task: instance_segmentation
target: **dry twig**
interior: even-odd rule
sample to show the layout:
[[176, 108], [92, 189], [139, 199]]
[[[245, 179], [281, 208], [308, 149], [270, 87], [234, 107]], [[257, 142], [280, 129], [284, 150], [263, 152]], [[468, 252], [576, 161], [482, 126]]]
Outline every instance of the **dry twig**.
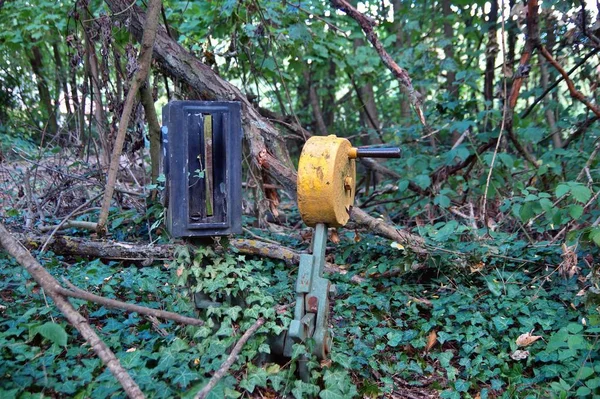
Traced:
[[159, 318], [173, 321], [184, 324], [198, 326], [202, 326], [204, 321], [194, 318], [185, 316], [175, 313], [124, 302], [96, 295], [77, 287], [70, 282], [65, 278], [62, 278], [69, 289], [58, 287], [55, 289], [61, 294], [67, 296], [85, 300], [103, 305], [108, 307], [120, 309], [129, 312], [134, 312], [145, 315], [149, 317]]
[[263, 325], [265, 321], [263, 318], [259, 318], [242, 336], [236, 344], [228, 357], [219, 369], [215, 373], [208, 383], [193, 399], [204, 399], [208, 394], [225, 375], [236, 360], [243, 347], [250, 337]]

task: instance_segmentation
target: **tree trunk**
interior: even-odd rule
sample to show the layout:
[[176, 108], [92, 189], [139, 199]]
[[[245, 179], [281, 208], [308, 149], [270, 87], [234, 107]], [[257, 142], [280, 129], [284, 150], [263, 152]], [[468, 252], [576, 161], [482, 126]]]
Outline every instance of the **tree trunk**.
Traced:
[[321, 136], [327, 135], [327, 128], [324, 121], [319, 99], [315, 85], [312, 78], [312, 74], [308, 66], [304, 71], [304, 78], [308, 85], [308, 89], [309, 101], [311, 105], [313, 117], [315, 123], [316, 129], [317, 134]]
[[[548, 96], [546, 96], [543, 101], [544, 105], [544, 113], [552, 135], [552, 141], [555, 148], [562, 148], [562, 141], [559, 129], [557, 128], [555, 111], [550, 106], [550, 100]], [[556, 43], [556, 37], [554, 28], [557, 21], [550, 15], [547, 15], [545, 20], [546, 40], [546, 47], [551, 54]], [[541, 76], [541, 85], [544, 91], [548, 88], [550, 76], [547, 66], [547, 61], [544, 60], [542, 56], [538, 53], [538, 58], [540, 66]], [[557, 90], [553, 93], [556, 94]]]
[[327, 90], [327, 93], [324, 97], [325, 101], [323, 103], [323, 119], [326, 127], [328, 131], [334, 131], [335, 112], [336, 108], [335, 104], [336, 100], [336, 95], [337, 65], [332, 59], [329, 63], [328, 75], [326, 81], [324, 85]]
[[[98, 154], [100, 162], [103, 168], [107, 167], [110, 162], [110, 156], [111, 148], [109, 134], [107, 127], [106, 119], [103, 106], [102, 95], [99, 82], [99, 73], [98, 62], [93, 42], [91, 40], [87, 31], [84, 30], [87, 68], [91, 85], [90, 89], [92, 93], [92, 99], [93, 103], [95, 124], [102, 148], [102, 153]], [[92, 137], [87, 137], [88, 145], [92, 142]]]
[[145, 114], [148, 125], [150, 147], [151, 179], [153, 184], [157, 184], [157, 179], [160, 173], [160, 125], [157, 116], [154, 104], [154, 99], [153, 97], [149, 79], [147, 79], [145, 84], [140, 89], [140, 98], [145, 111]]
[[[380, 124], [374, 94], [373, 85], [369, 82], [362, 84], [357, 84], [355, 77], [351, 76], [353, 83], [359, 102], [359, 108], [361, 123], [364, 126], [369, 130], [377, 132], [377, 135], [369, 134], [363, 142], [364, 145], [373, 144], [380, 144], [382, 141], [381, 137]], [[366, 44], [363, 38], [355, 38], [353, 43], [355, 51]]]
[[[53, 41], [52, 45], [53, 49], [53, 54], [56, 67], [57, 81], [59, 85], [57, 87], [61, 88], [63, 92], [64, 101], [64, 105], [67, 111], [68, 119], [70, 126], [72, 122], [72, 110], [71, 106], [70, 95], [67, 83], [66, 72], [62, 61], [62, 57], [60, 53], [58, 43]], [[60, 95], [59, 98], [60, 101]]]
[[[410, 36], [404, 34], [404, 24], [401, 20], [400, 11], [403, 7], [402, 0], [392, 0], [394, 15], [394, 21], [393, 26], [396, 36], [396, 41], [394, 45], [396, 53], [400, 53], [406, 47], [410, 47], [411, 43]], [[401, 118], [405, 121], [404, 124], [409, 124], [411, 113], [411, 106], [410, 101], [407, 96], [401, 88], [399, 88], [399, 97]]]
[[[496, 56], [499, 51], [499, 47], [497, 39], [497, 30], [496, 25], [498, 17], [498, 0], [493, 0], [491, 3], [491, 7], [488, 16], [488, 41], [486, 49], [486, 61], [484, 85], [484, 97], [486, 111], [493, 108], [494, 93], [495, 73]], [[484, 127], [484, 131], [489, 131], [491, 127], [491, 118], [486, 118], [486, 124]]]
[[[544, 112], [545, 117], [549, 127], [549, 129], [552, 134], [552, 139], [554, 148], [562, 148], [562, 142], [559, 131], [556, 124], [556, 120], [553, 109], [550, 106], [550, 101], [548, 97], [545, 97], [543, 101], [545, 107]], [[540, 78], [541, 82], [541, 86], [545, 91], [549, 84], [549, 74], [546, 62], [542, 56], [538, 53], [538, 59], [540, 67], [541, 74]]]
[[53, 136], [58, 132], [58, 127], [55, 108], [53, 104], [52, 99], [45, 74], [44, 73], [43, 56], [40, 47], [36, 44], [34, 44], [31, 49], [31, 53], [29, 55], [29, 60], [33, 71], [36, 77], [38, 91], [41, 105], [45, 109], [47, 118], [46, 131]]
[[[443, 28], [444, 38], [450, 42], [444, 47], [445, 60], [454, 60], [454, 53], [453, 49], [455, 45], [451, 42], [455, 35], [451, 22], [448, 20], [452, 15], [450, 0], [442, 0], [442, 11], [444, 18]], [[446, 71], [446, 77], [445, 88], [449, 95], [451, 101], [458, 99], [458, 87], [455, 83], [456, 79], [456, 71], [453, 69]]]
[[[452, 15], [450, 0], [442, 0], [442, 13], [444, 17], [443, 30], [444, 38], [449, 42], [444, 48], [445, 59], [450, 68], [446, 70], [446, 76], [445, 89], [448, 94], [448, 100], [455, 103], [458, 99], [458, 93], [459, 95], [458, 85], [455, 85], [456, 77], [456, 73], [454, 64], [454, 53], [452, 40], [454, 36], [454, 31], [451, 23], [449, 20]], [[463, 132], [456, 130], [452, 130], [452, 145], [456, 144]]]
[[[148, 3], [148, 17], [144, 24], [140, 51], [138, 59], [138, 68], [132, 77], [130, 87], [123, 108], [120, 118], [117, 136], [114, 145], [111, 157], [107, 180], [97, 227], [97, 231], [100, 235], [106, 232], [106, 224], [111, 203], [119, 167], [121, 154], [135, 100], [137, 96], [139, 88], [147, 82], [148, 73], [149, 73], [161, 6], [161, 0], [150, 0]], [[155, 115], [146, 115], [150, 122], [154, 124], [154, 128], [157, 128], [158, 122]], [[153, 106], [153, 102], [151, 98], [146, 100], [152, 102], [148, 108], [149, 113], [152, 114]]]

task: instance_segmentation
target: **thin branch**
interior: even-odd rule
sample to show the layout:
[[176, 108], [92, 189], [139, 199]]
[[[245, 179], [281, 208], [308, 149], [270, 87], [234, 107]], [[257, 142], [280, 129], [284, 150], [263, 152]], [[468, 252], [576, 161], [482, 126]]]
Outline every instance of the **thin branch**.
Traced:
[[379, 55], [384, 64], [398, 80], [403, 91], [406, 93], [418, 116], [420, 121], [426, 129], [429, 129], [423, 110], [422, 102], [420, 98], [420, 94], [414, 89], [411, 79], [407, 71], [398, 65], [384, 48], [373, 28], [377, 22], [358, 11], [358, 10], [345, 0], [331, 0], [331, 4], [336, 8], [344, 12], [358, 23], [369, 41], [373, 46]]
[[589, 101], [583, 94], [576, 89], [574, 84], [570, 78], [568, 74], [558, 63], [552, 56], [544, 46], [539, 47], [540, 52], [548, 61], [561, 75], [565, 81], [568, 87], [571, 97], [576, 99], [582, 103], [593, 112], [596, 116], [600, 117], [600, 109]]
[[[486, 226], [488, 225], [487, 210], [486, 211], [488, 193], [492, 174], [502, 137], [506, 125], [507, 111], [508, 113], [506, 101], [503, 108], [503, 111], [500, 129], [496, 143], [490, 166], [486, 180], [482, 206], [482, 215]], [[506, 65], [505, 33], [505, 24], [504, 15], [501, 16], [501, 31], [502, 55], [503, 65]], [[503, 87], [505, 94], [507, 91], [507, 80], [504, 74], [503, 83]], [[504, 1], [502, 1], [502, 8], [504, 11]], [[475, 227], [474, 233], [476, 234], [477, 229]], [[514, 111], [514, 106], [510, 109]], [[512, 111], [511, 113], [511, 122], [512, 120]]]
[[240, 352], [245, 344], [252, 335], [263, 325], [265, 321], [263, 318], [259, 318], [242, 336], [236, 344], [225, 361], [212, 377], [203, 389], [195, 395], [194, 399], [205, 399], [209, 393], [226, 374], [237, 359]]
[[63, 280], [69, 289], [58, 287], [57, 286], [56, 291], [65, 296], [81, 299], [100, 304], [108, 307], [120, 309], [129, 312], [134, 312], [149, 316], [173, 321], [184, 324], [198, 326], [204, 325], [204, 321], [194, 318], [185, 316], [175, 313], [124, 302], [100, 296], [94, 294], [79, 288], [63, 277]]
[[[560, 77], [544, 90], [544, 92], [538, 96], [530, 106], [521, 114], [520, 119], [526, 118], [539, 103], [545, 98], [547, 94], [555, 88], [564, 78], [563, 74]], [[587, 61], [587, 60], [600, 51], [600, 48], [596, 48], [591, 51], [571, 68], [567, 73], [566, 71], [567, 76], [570, 75]]]
[[82, 204], [76, 208], [61, 221], [54, 229], [48, 237], [44, 243], [40, 251], [40, 255], [44, 253], [46, 248], [54, 235], [73, 215], [82, 209], [86, 207], [101, 196], [101, 194], [99, 194]]

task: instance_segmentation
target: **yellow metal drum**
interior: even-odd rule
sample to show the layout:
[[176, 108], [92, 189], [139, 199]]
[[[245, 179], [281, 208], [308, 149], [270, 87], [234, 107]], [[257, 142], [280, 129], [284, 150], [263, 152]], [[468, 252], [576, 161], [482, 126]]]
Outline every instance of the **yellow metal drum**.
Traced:
[[318, 223], [325, 223], [332, 227], [342, 227], [348, 222], [355, 195], [356, 168], [354, 159], [349, 159], [354, 149], [347, 139], [339, 138], [334, 135], [327, 136], [315, 136], [309, 139], [304, 146], [300, 157], [298, 169], [298, 205], [302, 219], [307, 225], [313, 227]]

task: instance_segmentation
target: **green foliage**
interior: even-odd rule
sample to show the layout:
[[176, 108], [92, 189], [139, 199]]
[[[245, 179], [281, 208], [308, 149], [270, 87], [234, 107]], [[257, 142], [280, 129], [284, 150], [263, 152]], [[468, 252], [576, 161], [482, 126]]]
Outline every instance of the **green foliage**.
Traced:
[[[315, 133], [315, 114], [308, 94], [314, 89], [331, 133], [351, 138], [357, 144], [389, 143], [401, 146], [405, 157], [385, 162], [401, 178], [386, 178], [371, 196], [371, 187], [360, 186], [357, 201], [382, 218], [423, 236], [429, 254], [424, 258], [367, 233], [342, 232], [342, 244], [330, 252], [347, 273], [332, 276], [339, 293], [331, 312], [335, 343], [329, 366], [308, 358], [309, 381], [297, 380], [297, 361], [310, 352], [310, 344], [295, 347], [292, 361], [281, 365], [270, 359], [268, 340], [289, 325], [290, 312], [276, 312], [275, 305], [292, 302], [295, 271], [282, 264], [255, 260], [205, 247], [178, 249], [173, 264], [142, 268], [96, 260], [79, 261], [66, 271], [59, 258], [47, 254], [42, 261], [58, 277], [64, 275], [81, 287], [104, 295], [192, 315], [192, 294], [216, 305], [203, 308], [204, 327], [184, 327], [168, 322], [156, 326], [139, 315], [129, 315], [78, 300], [73, 301], [99, 331], [149, 397], [193, 396], [222, 363], [234, 342], [259, 316], [268, 320], [246, 346], [231, 372], [210, 394], [214, 398], [271, 394], [326, 398], [395, 396], [398, 388], [441, 390], [441, 397], [587, 397], [600, 394], [600, 368], [597, 354], [599, 281], [597, 261], [600, 238], [596, 148], [600, 130], [597, 124], [587, 124], [590, 112], [560, 84], [525, 118], [522, 112], [543, 92], [544, 78], [551, 84], [560, 75], [547, 65], [546, 78], [535, 61], [517, 100], [510, 141], [506, 129], [504, 78], [516, 75], [495, 60], [490, 71], [483, 70], [486, 58], [497, 53], [500, 45], [489, 40], [488, 28], [501, 26], [488, 18], [489, 2], [454, 1], [448, 14], [439, 2], [376, 2], [361, 4], [378, 23], [373, 28], [394, 60], [407, 69], [422, 100], [430, 130], [424, 130], [398, 87], [397, 80], [383, 65], [356, 23], [326, 2], [236, 1], [229, 0], [197, 2], [168, 0], [163, 3], [172, 36], [261, 106], [277, 111], [286, 125], [293, 120]], [[102, 2], [89, 2], [89, 13], [64, 1], [2, 2], [0, 42], [0, 153], [12, 159], [14, 148], [36, 162], [43, 156], [60, 153], [64, 148], [38, 149], [48, 116], [40, 107], [39, 76], [32, 80], [32, 46], [39, 46], [45, 79], [65, 135], [47, 138], [53, 144], [76, 131], [61, 104], [65, 95], [61, 77], [90, 107], [92, 91], [111, 112], [120, 108], [116, 89], [118, 71], [129, 69], [131, 35], [103, 16], [107, 11]], [[0, 343], [0, 397], [56, 396], [103, 397], [120, 395], [112, 377], [31, 283], [15, 263], [2, 257]], [[590, 41], [579, 28], [580, 3], [543, 1], [540, 28], [542, 41], [565, 67], [575, 65], [589, 51]], [[115, 240], [159, 233], [164, 209], [153, 203], [146, 212], [113, 208], [109, 226]], [[100, 56], [101, 93], [86, 85], [84, 52], [78, 48], [87, 36]], [[588, 98], [596, 97], [597, 75], [590, 60], [570, 76]], [[524, 39], [522, 21], [513, 16], [505, 21], [503, 38], [517, 46], [506, 60], [518, 60]], [[515, 361], [516, 337], [532, 330], [544, 338], [528, 347], [529, 357]], [[578, 277], [562, 280], [555, 271], [568, 256], [563, 242], [572, 248]], [[373, 130], [358, 92], [370, 87], [380, 126]], [[84, 115], [85, 129], [72, 142], [98, 138], [93, 115]], [[304, 250], [306, 245], [292, 233], [272, 237], [283, 244]], [[3, 207], [8, 221], [22, 221], [22, 210]], [[483, 88], [491, 71], [493, 97], [484, 97]], [[54, 52], [55, 45], [66, 69], [60, 72]], [[161, 102], [165, 102], [165, 86], [156, 87]], [[358, 274], [366, 280], [360, 285], [350, 279]], [[289, 147], [293, 156], [299, 152], [295, 141]], [[93, 26], [84, 35], [81, 25]], [[300, 217], [291, 211], [294, 224]]]

